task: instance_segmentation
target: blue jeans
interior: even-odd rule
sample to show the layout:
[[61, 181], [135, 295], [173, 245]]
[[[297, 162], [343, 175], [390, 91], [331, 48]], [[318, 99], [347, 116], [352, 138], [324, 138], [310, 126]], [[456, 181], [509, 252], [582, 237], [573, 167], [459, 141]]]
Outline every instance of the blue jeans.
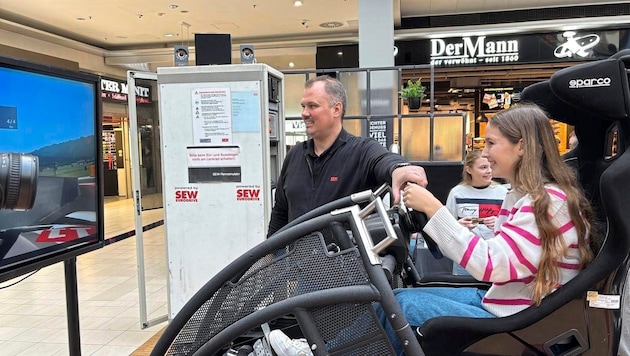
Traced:
[[[475, 288], [421, 287], [419, 288], [405, 288], [395, 289], [394, 293], [408, 322], [414, 329], [423, 324], [427, 320], [434, 317], [443, 316], [456, 316], [478, 318], [491, 318], [495, 316], [483, 308], [481, 301], [486, 292]], [[390, 325], [386, 320], [386, 316], [380, 306], [376, 306], [376, 311], [387, 334], [394, 346], [397, 355], [403, 355], [402, 347], [399, 344], [395, 333]]]

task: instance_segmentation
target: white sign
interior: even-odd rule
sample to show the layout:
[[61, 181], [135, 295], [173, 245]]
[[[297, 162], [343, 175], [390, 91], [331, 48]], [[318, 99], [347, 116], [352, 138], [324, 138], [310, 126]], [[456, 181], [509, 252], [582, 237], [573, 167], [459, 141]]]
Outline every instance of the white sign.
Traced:
[[486, 36], [480, 36], [475, 39], [471, 37], [463, 37], [459, 40], [447, 42], [445, 39], [431, 39], [431, 64], [438, 66], [505, 63], [517, 62], [519, 59], [519, 45], [518, 40], [510, 40], [486, 41]]
[[232, 118], [231, 113], [232, 109], [230, 88], [198, 88], [192, 90], [192, 112], [194, 145], [203, 145], [201, 146], [231, 145], [232, 141]]
[[240, 147], [209, 147], [207, 148], [187, 148], [188, 162], [188, 167], [194, 168], [205, 167], [241, 167], [240, 152]]

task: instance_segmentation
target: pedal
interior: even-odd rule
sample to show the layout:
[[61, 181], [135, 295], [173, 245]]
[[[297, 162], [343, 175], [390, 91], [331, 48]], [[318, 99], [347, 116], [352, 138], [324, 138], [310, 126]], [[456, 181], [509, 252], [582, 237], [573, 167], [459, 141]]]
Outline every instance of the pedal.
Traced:
[[261, 326], [264, 336], [263, 338], [258, 340], [266, 353], [264, 354], [259, 354], [256, 350], [256, 344], [254, 345], [255, 347], [256, 354], [257, 356], [262, 355], [271, 356], [275, 356], [275, 354], [272, 350], [272, 348], [269, 342], [269, 335], [271, 331], [271, 330], [268, 323], [261, 324]]
[[[265, 339], [259, 339], [254, 343], [253, 347], [254, 349], [254, 355], [257, 356], [274, 356], [268, 343]], [[264, 342], [262, 341], [265, 340]]]

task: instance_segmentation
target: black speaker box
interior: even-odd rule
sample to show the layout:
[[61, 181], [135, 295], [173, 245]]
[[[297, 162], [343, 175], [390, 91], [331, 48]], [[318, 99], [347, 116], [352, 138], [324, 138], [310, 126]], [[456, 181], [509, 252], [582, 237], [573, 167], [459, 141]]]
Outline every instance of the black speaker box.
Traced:
[[196, 65], [208, 65], [231, 64], [231, 34], [195, 34], [195, 53]]

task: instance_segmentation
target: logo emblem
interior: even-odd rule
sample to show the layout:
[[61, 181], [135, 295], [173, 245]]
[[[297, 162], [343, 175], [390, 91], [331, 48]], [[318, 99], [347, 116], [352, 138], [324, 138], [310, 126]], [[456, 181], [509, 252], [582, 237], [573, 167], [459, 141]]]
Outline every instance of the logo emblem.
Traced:
[[565, 31], [562, 36], [566, 38], [566, 42], [558, 46], [554, 51], [554, 55], [558, 58], [564, 58], [578, 56], [583, 57], [587, 57], [591, 54], [587, 51], [597, 45], [600, 41], [600, 37], [596, 34], [592, 34], [579, 37], [574, 37], [577, 33], [573, 31]]
[[607, 77], [600, 77], [598, 78], [571, 79], [569, 82], [569, 88], [572, 89], [586, 88], [607, 87], [611, 87], [611, 78]]

